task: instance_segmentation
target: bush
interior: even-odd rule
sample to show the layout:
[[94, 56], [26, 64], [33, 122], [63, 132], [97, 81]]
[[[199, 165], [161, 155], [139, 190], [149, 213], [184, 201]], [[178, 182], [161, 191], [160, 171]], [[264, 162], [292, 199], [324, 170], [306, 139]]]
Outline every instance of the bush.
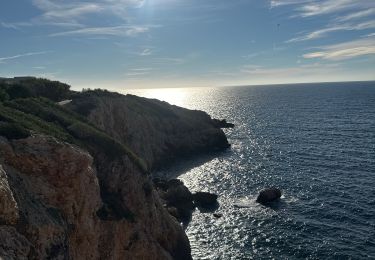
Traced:
[[[72, 95], [72, 91], [70, 91], [70, 86], [66, 84], [56, 81], [52, 81], [45, 79], [34, 78], [30, 78], [22, 79], [15, 78], [13, 79], [9, 79], [5, 82], [0, 82], [0, 88], [7, 93], [10, 99], [24, 98], [33, 97], [44, 97], [56, 102], [61, 100], [68, 99]], [[1, 101], [1, 94], [0, 99]]]
[[9, 139], [19, 139], [26, 138], [30, 136], [30, 132], [20, 125], [16, 123], [6, 122], [0, 122], [0, 135], [3, 136], [4, 136]]
[[9, 96], [5, 90], [6, 89], [0, 88], [0, 102], [5, 101], [9, 99]]
[[27, 87], [23, 85], [16, 84], [11, 86], [7, 89], [7, 94], [8, 94], [10, 99], [12, 99], [23, 98], [32, 97], [33, 95], [32, 91]]

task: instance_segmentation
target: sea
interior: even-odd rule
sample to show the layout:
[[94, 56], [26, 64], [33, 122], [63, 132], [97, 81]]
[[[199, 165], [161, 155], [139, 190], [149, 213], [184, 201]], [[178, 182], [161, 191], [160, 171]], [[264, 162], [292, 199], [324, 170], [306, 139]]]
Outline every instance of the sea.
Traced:
[[[154, 89], [135, 90], [131, 93], [150, 98], [157, 98], [185, 108], [203, 110], [214, 118], [223, 119], [235, 124], [235, 129], [224, 129], [232, 148], [219, 153], [189, 158], [159, 174], [178, 176], [191, 191], [205, 191], [219, 194], [217, 212], [223, 215], [219, 218], [214, 217], [212, 212], [196, 210], [191, 220], [185, 227], [191, 246], [193, 259], [375, 259], [375, 82], [348, 82], [344, 83], [324, 83], [206, 88]], [[255, 202], [258, 192], [267, 187], [276, 187], [282, 190], [282, 199], [271, 207], [263, 206]]]

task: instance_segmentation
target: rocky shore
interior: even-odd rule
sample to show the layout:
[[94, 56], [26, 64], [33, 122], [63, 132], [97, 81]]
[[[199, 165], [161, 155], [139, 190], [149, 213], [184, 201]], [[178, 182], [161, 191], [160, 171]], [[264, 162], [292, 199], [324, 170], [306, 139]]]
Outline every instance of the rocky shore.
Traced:
[[[185, 189], [176, 181], [170, 181], [165, 191], [152, 178], [152, 170], [180, 159], [188, 155], [226, 149], [229, 145], [220, 125], [203, 112], [184, 109], [160, 101], [102, 91], [72, 92], [65, 84], [31, 78], [15, 83], [10, 79], [0, 84], [0, 256], [4, 259], [191, 259], [189, 242], [179, 222], [182, 214], [173, 210], [173, 189]], [[187, 194], [192, 207], [204, 202], [206, 194]], [[20, 87], [29, 91], [21, 97], [11, 88]], [[73, 100], [61, 106], [55, 103], [66, 99]]]

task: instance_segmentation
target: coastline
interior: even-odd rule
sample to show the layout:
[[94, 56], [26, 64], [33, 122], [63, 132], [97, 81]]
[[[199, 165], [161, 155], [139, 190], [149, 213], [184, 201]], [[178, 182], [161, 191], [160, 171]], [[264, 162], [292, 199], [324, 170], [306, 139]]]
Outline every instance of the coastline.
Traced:
[[[87, 258], [140, 259], [191, 259], [189, 242], [181, 226], [164, 206], [153, 186], [149, 174], [160, 166], [172, 163], [188, 155], [226, 149], [229, 145], [224, 133], [213, 119], [204, 112], [180, 108], [160, 101], [96, 90], [81, 93], [67, 92], [72, 101], [62, 106], [42, 97], [34, 96], [4, 100], [0, 106], [1, 131], [0, 154], [2, 199], [0, 205], [0, 256], [20, 259], [27, 258], [63, 258], [76, 259]], [[28, 80], [39, 81], [32, 78], [22, 82], [29, 89]], [[11, 83], [5, 86], [7, 91], [13, 87]]]

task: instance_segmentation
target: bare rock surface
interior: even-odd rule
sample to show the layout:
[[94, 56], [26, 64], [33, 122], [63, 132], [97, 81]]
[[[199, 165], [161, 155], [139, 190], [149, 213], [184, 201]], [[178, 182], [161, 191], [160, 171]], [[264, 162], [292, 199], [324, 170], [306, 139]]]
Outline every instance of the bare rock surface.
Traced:
[[2, 166], [0, 164], [0, 213], [1, 211], [0, 219], [0, 223], [12, 225], [15, 225], [17, 222], [19, 217], [19, 213], [18, 206], [14, 198], [13, 193], [9, 186], [8, 179], [7, 175]]
[[[0, 256], [6, 259], [149, 259], [191, 259], [189, 243], [181, 227], [160, 203], [159, 198], [153, 189], [145, 193], [144, 184], [150, 180], [126, 157], [110, 162], [101, 159], [100, 153], [96, 154], [95, 162], [89, 153], [77, 147], [46, 136], [33, 136], [25, 139], [9, 141], [4, 138], [0, 139], [0, 162], [2, 166], [0, 173], [0, 191], [2, 195], [0, 205], [0, 216], [2, 220], [0, 224]], [[107, 219], [100, 215], [100, 211], [106, 212], [113, 217]]]

